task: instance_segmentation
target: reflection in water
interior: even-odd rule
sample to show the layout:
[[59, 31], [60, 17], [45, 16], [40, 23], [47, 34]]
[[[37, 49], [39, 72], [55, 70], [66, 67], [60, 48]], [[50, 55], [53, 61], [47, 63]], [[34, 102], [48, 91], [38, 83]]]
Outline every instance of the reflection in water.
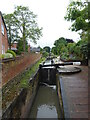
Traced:
[[[45, 104], [40, 106], [39, 106], [37, 114], [37, 118], [57, 118], [57, 112], [55, 106], [50, 106]], [[47, 117], [47, 115], [48, 115], [48, 116]]]
[[57, 92], [56, 94], [56, 89], [51, 88], [53, 87], [44, 86], [40, 86], [35, 100], [34, 105], [33, 105], [30, 113], [29, 118], [60, 118], [60, 109], [58, 101]]

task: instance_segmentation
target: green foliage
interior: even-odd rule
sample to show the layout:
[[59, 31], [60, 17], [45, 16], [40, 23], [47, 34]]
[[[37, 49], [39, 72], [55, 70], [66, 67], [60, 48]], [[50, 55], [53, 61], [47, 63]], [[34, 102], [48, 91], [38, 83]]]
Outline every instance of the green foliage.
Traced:
[[41, 63], [46, 60], [45, 59], [43, 56], [38, 62], [31, 67], [31, 69], [26, 72], [22, 79], [20, 83], [20, 87], [23, 88], [28, 88], [29, 86], [29, 81], [30, 77], [32, 77], [35, 73], [39, 67], [40, 63]]
[[65, 53], [68, 54], [68, 50], [67, 47], [64, 46], [63, 48], [62, 46], [61, 53]]
[[6, 53], [1, 55], [0, 56], [1, 59], [8, 58], [13, 58], [13, 55], [10, 53]]
[[67, 9], [67, 12], [65, 18], [67, 21], [71, 21], [72, 23], [71, 27], [69, 28], [73, 31], [79, 31], [82, 33], [79, 33], [81, 38], [79, 42], [75, 43], [77, 44], [73, 46], [69, 45], [68, 44], [69, 53], [73, 53], [76, 59], [87, 59], [88, 57], [88, 41], [87, 43], [88, 39], [88, 29], [90, 25], [90, 23], [88, 19], [88, 17], [89, 13], [88, 15], [89, 8], [88, 10], [89, 2], [88, 4], [87, 0], [85, 1], [87, 2], [83, 2], [79, 0], [80, 1], [73, 1], [75, 0], [71, 1]]
[[48, 52], [44, 51], [43, 50], [42, 55], [43, 57], [47, 58], [49, 54]]
[[29, 86], [29, 84], [27, 80], [23, 78], [23, 80], [22, 78], [20, 85], [21, 83], [20, 87], [23, 88], [28, 88]]
[[46, 46], [42, 49], [45, 51], [49, 53], [50, 53], [50, 47], [48, 46]]
[[[82, 59], [87, 59], [88, 57], [88, 41], [84, 40], [79, 40], [81, 41], [77, 41], [79, 42], [75, 45], [80, 48], [77, 49], [77, 53], [81, 54], [82, 55]], [[79, 49], [79, 50], [78, 51], [78, 49]]]
[[69, 28], [73, 31], [77, 31], [81, 30], [86, 31], [88, 30], [88, 23], [89, 25], [88, 18], [88, 3], [87, 2], [75, 1], [71, 1], [67, 9], [67, 12], [65, 18], [67, 21], [72, 21], [73, 22], [71, 28]]
[[61, 59], [66, 60], [68, 60], [68, 56], [67, 58], [66, 54], [62, 54], [61, 57]]
[[60, 38], [54, 42], [54, 45], [57, 46], [62, 45], [60, 46], [64, 45], [67, 45], [67, 43], [65, 39], [65, 38], [62, 37]]
[[41, 33], [42, 28], [39, 28], [37, 23], [36, 20], [37, 15], [36, 15], [32, 12], [30, 11], [28, 7], [20, 6], [16, 6], [18, 7], [15, 7], [14, 15], [15, 21], [15, 25], [17, 29], [21, 32], [22, 36], [22, 38], [21, 38], [23, 41], [24, 47], [23, 45], [24, 49], [23, 47], [24, 51], [25, 51], [25, 41], [29, 39], [33, 41], [35, 43], [37, 43], [36, 39], [37, 41], [40, 37], [41, 35], [42, 37], [42, 31]]
[[42, 55], [43, 50], [40, 46], [40, 52]]
[[17, 54], [19, 54], [19, 56], [22, 52], [26, 52], [28, 51], [28, 44], [26, 40], [25, 43], [25, 51], [24, 51], [23, 42], [22, 40], [19, 40], [17, 46], [17, 51], [18, 49]]
[[25, 41], [31, 40], [32, 42], [37, 43], [37, 39], [38, 41], [39, 39], [42, 35], [42, 28], [39, 28], [37, 23], [36, 20], [37, 15], [36, 15], [31, 11], [30, 11], [28, 7], [20, 6], [16, 6], [14, 12], [10, 14], [4, 14], [4, 17], [6, 24], [8, 32], [9, 42], [10, 50], [11, 48], [11, 43], [14, 41], [22, 40], [23, 42], [23, 49], [25, 53]]
[[0, 54], [0, 59], [4, 59], [4, 54]]
[[80, 40], [76, 43], [66, 43], [65, 41], [61, 40], [62, 41], [59, 40], [55, 41], [54, 45], [56, 46], [51, 48], [53, 49], [50, 51], [52, 52], [56, 55], [60, 55], [61, 58], [65, 60], [69, 60], [70, 59], [75, 60], [79, 59], [77, 60], [83, 60], [88, 58], [88, 39], [87, 41], [88, 37], [87, 39], [87, 34], [83, 33], [82, 35], [82, 39]]
[[11, 50], [7, 50], [7, 53], [10, 53], [14, 56], [12, 57], [16, 57], [16, 53], [15, 52]]
[[69, 53], [69, 54], [73, 54], [76, 43], [68, 43], [67, 46]]
[[57, 55], [57, 48], [56, 47], [52, 47], [51, 52], [55, 55]]
[[65, 47], [67, 44], [67, 40], [66, 42], [65, 38], [62, 37], [60, 38], [54, 42], [54, 43], [55, 48], [54, 46], [51, 51], [55, 54], [58, 55], [62, 54], [61, 53], [61, 49]]
[[14, 14], [12, 13], [10, 14], [3, 14], [5, 22], [7, 27], [8, 41], [9, 45], [9, 49], [11, 49], [11, 43], [13, 43], [17, 38], [17, 34], [15, 34], [19, 32], [17, 31], [14, 23]]

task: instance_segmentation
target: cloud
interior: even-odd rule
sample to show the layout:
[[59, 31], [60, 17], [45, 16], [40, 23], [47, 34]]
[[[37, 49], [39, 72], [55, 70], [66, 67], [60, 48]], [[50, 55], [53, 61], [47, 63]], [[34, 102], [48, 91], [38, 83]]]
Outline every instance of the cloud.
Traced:
[[53, 46], [54, 41], [61, 37], [69, 38], [74, 40], [76, 41], [79, 37], [78, 33], [72, 32], [69, 30], [68, 30], [71, 24], [71, 23], [64, 20], [64, 17], [66, 13], [67, 7], [69, 3], [69, 0], [3, 0], [0, 4], [0, 8], [3, 13], [9, 13], [13, 11], [14, 10], [14, 6], [20, 5], [27, 6], [28, 6], [30, 10], [34, 12], [34, 14], [37, 14], [38, 16], [37, 21], [40, 27], [43, 27], [43, 38], [42, 36], [38, 42], [38, 45], [36, 46], [40, 45], [42, 47], [47, 46], [45, 45]]

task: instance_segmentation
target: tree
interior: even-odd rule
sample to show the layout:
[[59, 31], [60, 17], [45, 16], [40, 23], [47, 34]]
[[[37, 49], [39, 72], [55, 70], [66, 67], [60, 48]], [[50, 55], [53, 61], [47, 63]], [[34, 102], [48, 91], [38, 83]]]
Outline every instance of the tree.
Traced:
[[53, 43], [55, 44], [53, 45], [58, 46], [60, 44], [68, 45], [67, 44], [67, 43], [65, 39], [66, 38], [61, 37]]
[[60, 55], [61, 53], [61, 49], [67, 45], [67, 43], [65, 39], [65, 38], [62, 37], [60, 38], [54, 42], [54, 44], [55, 48], [54, 48], [56, 55]]
[[81, 2], [76, 1], [72, 1], [69, 5], [67, 9], [67, 14], [66, 12], [65, 20], [73, 22], [71, 28], [69, 28], [73, 31], [80, 31], [78, 30], [87, 31], [88, 29], [88, 22], [89, 24], [88, 17], [88, 3], [87, 2], [83, 2], [79, 1]]
[[26, 49], [25, 45], [26, 41], [30, 40], [35, 43], [37, 43], [37, 41], [42, 35], [42, 28], [39, 28], [37, 23], [36, 21], [37, 15], [36, 15], [31, 11], [30, 11], [28, 7], [21, 6], [17, 6], [16, 8], [15, 6], [15, 9], [13, 13], [9, 14], [4, 14], [4, 17], [8, 31], [9, 41], [9, 45], [11, 49], [11, 42], [15, 40], [22, 40], [23, 42], [23, 49], [25, 53], [25, 47]]
[[74, 52], [74, 50], [76, 43], [68, 43], [67, 46], [69, 53], [69, 54], [73, 54]]
[[[79, 55], [80, 54], [81, 57], [82, 55], [82, 59], [87, 59], [88, 55], [88, 41], [85, 39], [81, 39], [83, 40], [78, 41], [76, 45], [77, 46], [78, 46], [80, 50], [75, 50], [77, 51], [77, 53], [80, 51]], [[76, 49], [77, 49], [77, 48], [76, 47]]]
[[44, 50], [49, 53], [50, 53], [50, 47], [48, 46], [46, 46], [42, 49]]
[[88, 47], [89, 46], [87, 41], [88, 37], [88, 29], [90, 25], [90, 23], [88, 19], [89, 14], [88, 13], [89, 8], [88, 10], [88, 4], [87, 0], [85, 1], [87, 2], [75, 1], [71, 1], [71, 2], [68, 7], [67, 10], [67, 12], [65, 18], [67, 21], [71, 21], [72, 23], [71, 27], [69, 28], [73, 31], [77, 31], [75, 32], [80, 31], [82, 32], [78, 34], [80, 34], [81, 41], [80, 39], [81, 42], [78, 42], [74, 50], [74, 51], [76, 54], [76, 55], [80, 57], [81, 53], [83, 55], [83, 59], [87, 59], [87, 53], [88, 55], [87, 51]]
[[15, 25], [17, 29], [21, 35], [21, 38], [23, 42], [23, 48], [25, 52], [25, 41], [30, 39], [32, 41], [35, 43], [37, 43], [37, 41], [40, 37], [42, 34], [41, 32], [42, 28], [39, 28], [37, 22], [36, 21], [36, 17], [37, 17], [34, 13], [30, 11], [28, 7], [19, 6], [15, 7], [14, 15]]
[[69, 55], [68, 52], [68, 51], [67, 47], [62, 47], [61, 51], [61, 55], [65, 54], [63, 55]]
[[17, 54], [19, 54], [19, 55], [24, 51], [25, 52], [27, 52], [28, 50], [28, 44], [26, 40], [25, 43], [25, 51], [24, 50], [23, 45], [23, 41], [22, 40], [18, 40], [17, 49]]
[[56, 55], [57, 55], [57, 48], [56, 47], [52, 47], [51, 52]]
[[9, 49], [11, 49], [11, 46], [13, 42], [17, 39], [17, 33], [18, 33], [14, 25], [14, 20], [13, 22], [14, 18], [14, 15], [12, 14], [3, 14], [5, 22], [7, 27], [8, 41], [9, 45]]

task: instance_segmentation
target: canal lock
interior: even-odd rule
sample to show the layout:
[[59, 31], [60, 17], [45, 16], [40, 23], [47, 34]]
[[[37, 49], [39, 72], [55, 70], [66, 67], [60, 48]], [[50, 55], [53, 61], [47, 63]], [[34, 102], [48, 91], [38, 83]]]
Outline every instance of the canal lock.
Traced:
[[[34, 102], [31, 109], [29, 116], [29, 118], [58, 118], [56, 119], [63, 118], [64, 120], [64, 115], [63, 104], [61, 94], [60, 85], [59, 78], [59, 74], [56, 68], [57, 67], [48, 66], [50, 67], [43, 67], [43, 65], [40, 65], [39, 74], [40, 74], [39, 79], [39, 88]], [[43, 64], [45, 64], [49, 63], [50, 65], [50, 61], [49, 59], [47, 63], [47, 61]]]
[[[56, 68], [54, 67], [44, 67], [40, 65], [39, 69], [38, 70], [32, 78], [30, 78], [29, 83], [30, 87], [27, 89], [22, 89], [22, 90], [18, 96], [14, 100], [3, 113], [3, 118], [58, 118], [64, 118], [64, 113], [62, 101], [61, 92], [60, 88], [59, 75]], [[50, 65], [50, 61], [49, 59], [49, 63]], [[47, 63], [47, 61], [44, 62]]]

